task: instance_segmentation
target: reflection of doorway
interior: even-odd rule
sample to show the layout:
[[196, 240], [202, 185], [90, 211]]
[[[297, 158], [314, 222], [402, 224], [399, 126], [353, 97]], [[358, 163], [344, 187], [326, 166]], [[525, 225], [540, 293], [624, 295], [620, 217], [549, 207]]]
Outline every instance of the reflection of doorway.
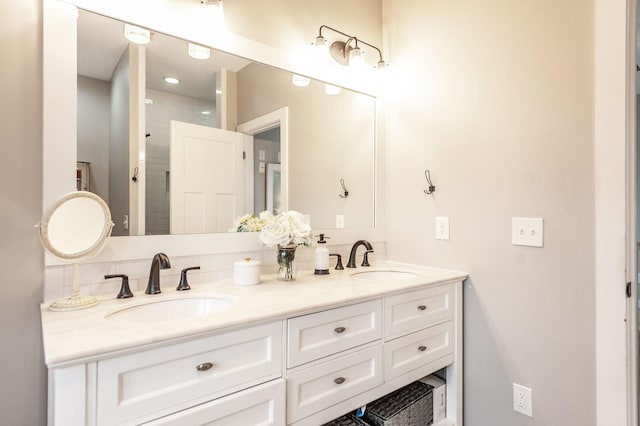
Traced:
[[[254, 183], [253, 189], [255, 193], [250, 196], [250, 204], [254, 205], [253, 212], [258, 213], [267, 208], [266, 189], [267, 163], [280, 163], [280, 210], [286, 210], [288, 206], [288, 106], [280, 109], [238, 125], [237, 130], [242, 133], [254, 136], [254, 146], [257, 139], [261, 138], [272, 145], [249, 149], [246, 159], [255, 167], [246, 167], [245, 179]], [[267, 158], [267, 146], [275, 154], [271, 159]], [[260, 149], [264, 149], [264, 160], [261, 159]], [[264, 197], [255, 196], [259, 192], [264, 192]]]
[[[280, 126], [278, 126], [263, 132], [254, 134], [254, 146], [253, 150], [254, 156], [253, 166], [254, 172], [253, 186], [254, 192], [254, 209], [253, 213], [257, 214], [264, 210], [274, 212], [274, 210], [281, 210], [280, 199], [281, 192], [280, 169]], [[278, 196], [278, 203], [274, 204], [274, 199], [273, 197], [276, 192]], [[277, 182], [274, 181], [275, 166], [277, 166]], [[277, 189], [273, 186], [277, 183]]]
[[244, 134], [176, 121], [171, 121], [170, 156], [170, 204], [171, 208], [170, 221], [170, 234], [226, 232], [232, 225], [234, 218], [244, 213], [243, 150]]
[[269, 211], [275, 215], [282, 211], [281, 200], [281, 169], [280, 164], [272, 163], [268, 163], [266, 169], [266, 210]]

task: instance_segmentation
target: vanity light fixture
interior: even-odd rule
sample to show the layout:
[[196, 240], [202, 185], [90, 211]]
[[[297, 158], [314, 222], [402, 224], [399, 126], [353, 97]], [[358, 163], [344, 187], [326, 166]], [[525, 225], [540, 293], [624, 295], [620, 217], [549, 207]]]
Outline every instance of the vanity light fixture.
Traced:
[[303, 87], [307, 87], [310, 83], [310, 78], [306, 77], [296, 74], [292, 74], [292, 82], [294, 86]]
[[224, 13], [222, 0], [201, 0], [200, 3], [206, 6], [208, 13], [211, 13], [213, 21], [213, 24], [222, 28], [224, 27]]
[[166, 76], [167, 77], [163, 77], [163, 79], [166, 83], [173, 84], [179, 84], [180, 82], [180, 80], [179, 79], [174, 77]]
[[199, 45], [192, 43], [188, 43], [188, 51], [189, 55], [195, 59], [205, 60], [210, 58], [210, 49], [207, 47]]
[[136, 26], [135, 25], [125, 24], [124, 29], [124, 34], [127, 39], [132, 42], [138, 44], [144, 45], [149, 43], [151, 38], [151, 32], [147, 29]]
[[[362, 40], [326, 25], [320, 25], [318, 36], [313, 44], [317, 50], [326, 50], [328, 45], [329, 53], [333, 59], [341, 65], [352, 66], [362, 64], [364, 52], [361, 48], [360, 44], [367, 46], [375, 50], [378, 54], [378, 61], [375, 68], [380, 69], [385, 68], [388, 64], [383, 60], [381, 50], [375, 46]], [[346, 41], [338, 40], [334, 41], [329, 45], [327, 40], [322, 33], [322, 29], [330, 30], [347, 38]]]

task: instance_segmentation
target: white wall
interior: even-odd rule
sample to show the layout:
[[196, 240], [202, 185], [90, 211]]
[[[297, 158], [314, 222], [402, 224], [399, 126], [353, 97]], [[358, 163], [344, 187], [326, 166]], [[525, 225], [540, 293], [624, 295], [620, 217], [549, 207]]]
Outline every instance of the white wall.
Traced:
[[3, 24], [0, 29], [3, 42], [0, 46], [0, 54], [3, 59], [2, 72], [3, 78], [0, 82], [0, 128], [3, 136], [0, 145], [0, 167], [3, 177], [0, 181], [0, 210], [2, 218], [0, 225], [0, 268], [2, 280], [2, 302], [0, 306], [0, 335], [2, 342], [0, 353], [0, 411], [1, 423], [9, 425], [42, 425], [46, 423], [46, 375], [43, 360], [39, 307], [42, 297], [43, 273], [43, 254], [33, 225], [40, 219], [42, 208], [42, 63], [41, 57], [42, 39], [41, 0], [26, 0], [18, 2], [2, 2]]
[[[471, 277], [465, 285], [465, 424], [469, 426], [566, 425], [594, 425], [596, 419], [594, 232], [593, 4], [582, 0], [521, 2], [495, 0], [451, 2], [429, 0], [393, 0], [384, 2], [385, 43], [392, 65], [389, 69], [393, 82], [386, 99], [388, 258], [469, 271]], [[511, 217], [544, 217], [544, 249], [511, 245]], [[512, 381], [534, 389], [533, 420], [512, 410]], [[434, 240], [434, 217], [450, 216], [451, 241]], [[423, 173], [428, 167], [437, 190], [431, 197], [422, 192], [426, 185]]]

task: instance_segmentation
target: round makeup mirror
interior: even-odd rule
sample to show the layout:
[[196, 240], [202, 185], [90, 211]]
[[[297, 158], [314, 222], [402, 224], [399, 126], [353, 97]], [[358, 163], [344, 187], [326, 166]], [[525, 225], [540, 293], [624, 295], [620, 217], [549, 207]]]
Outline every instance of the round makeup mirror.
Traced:
[[80, 191], [67, 194], [58, 199], [45, 213], [41, 221], [38, 225], [40, 241], [45, 249], [53, 256], [64, 261], [69, 261], [73, 263], [73, 289], [70, 297], [53, 302], [50, 306], [50, 310], [69, 310], [86, 308], [97, 304], [97, 300], [91, 296], [81, 296], [79, 291], [78, 270], [78, 262], [85, 260], [97, 254], [104, 246], [111, 233], [113, 225], [110, 212], [106, 203], [98, 195], [85, 191]]

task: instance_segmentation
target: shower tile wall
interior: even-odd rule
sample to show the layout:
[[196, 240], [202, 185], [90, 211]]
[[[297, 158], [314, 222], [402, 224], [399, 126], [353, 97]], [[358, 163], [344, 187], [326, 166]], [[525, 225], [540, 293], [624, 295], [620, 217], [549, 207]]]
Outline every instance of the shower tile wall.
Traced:
[[[146, 235], [169, 234], [169, 157], [170, 121], [173, 120], [213, 127], [217, 127], [215, 104], [209, 101], [181, 96], [155, 90], [147, 89], [145, 97], [153, 102], [146, 104], [146, 133], [150, 135], [146, 139]], [[210, 111], [208, 115], [202, 114], [203, 111]]]

